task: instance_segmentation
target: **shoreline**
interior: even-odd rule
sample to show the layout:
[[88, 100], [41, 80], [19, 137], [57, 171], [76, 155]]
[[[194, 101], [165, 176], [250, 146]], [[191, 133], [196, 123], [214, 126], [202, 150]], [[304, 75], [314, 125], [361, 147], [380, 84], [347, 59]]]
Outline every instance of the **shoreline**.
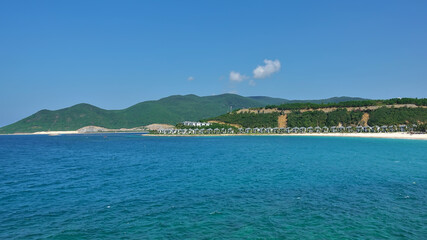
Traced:
[[42, 131], [44, 132], [26, 133], [0, 134], [0, 136], [22, 136], [45, 135], [51, 136], [70, 135], [76, 135], [99, 134], [123, 134], [127, 133], [136, 134], [141, 134], [142, 136], [163, 137], [221, 137], [225, 136], [229, 137], [236, 136], [304, 136], [327, 137], [348, 137], [371, 138], [398, 139], [426, 140], [427, 140], [427, 134], [413, 134], [404, 132], [382, 133], [292, 133], [270, 134], [206, 134], [184, 135], [157, 134], [153, 134], [142, 132], [103, 132], [83, 133], [76, 131]]
[[139, 134], [143, 134], [147, 132], [139, 131], [134, 131], [124, 132], [126, 131], [120, 132], [87, 132], [69, 131], [42, 131], [44, 132], [26, 133], [20, 133], [4, 134], [0, 134], [0, 136], [18, 136], [37, 135], [47, 135], [51, 136], [68, 135], [86, 135], [91, 134], [89, 135], [96, 134], [119, 134], [126, 133]]
[[219, 136], [217, 137], [224, 136], [306, 136], [329, 137], [350, 137], [369, 138], [373, 138], [396, 139], [402, 139], [423, 140], [427, 140], [427, 134], [414, 134], [399, 132], [392, 133], [295, 133], [273, 134], [214, 134], [206, 135], [208, 134], [186, 135], [174, 135], [152, 134], [144, 134], [144, 136], [168, 137], [212, 137]]

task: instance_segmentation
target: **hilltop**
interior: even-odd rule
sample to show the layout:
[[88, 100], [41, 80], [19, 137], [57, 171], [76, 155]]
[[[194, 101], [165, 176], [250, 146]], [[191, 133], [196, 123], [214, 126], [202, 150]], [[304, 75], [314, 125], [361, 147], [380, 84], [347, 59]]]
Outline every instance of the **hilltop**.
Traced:
[[42, 110], [30, 116], [10, 125], [0, 128], [0, 133], [28, 133], [42, 131], [73, 131], [86, 126], [97, 126], [111, 129], [128, 128], [133, 128], [155, 123], [170, 124], [176, 124], [185, 120], [194, 121], [213, 117], [227, 113], [230, 109], [255, 108], [264, 107], [271, 104], [302, 103], [310, 102], [313, 103], [328, 103], [332, 102], [337, 103], [341, 101], [350, 100], [356, 101], [364, 99], [356, 98], [342, 97], [317, 100], [291, 100], [261, 96], [245, 97], [234, 94], [220, 94], [222, 95], [208, 96], [201, 97], [196, 95], [175, 95], [153, 101], [145, 101], [121, 110], [107, 110], [85, 103], [78, 104], [73, 106], [57, 110]]

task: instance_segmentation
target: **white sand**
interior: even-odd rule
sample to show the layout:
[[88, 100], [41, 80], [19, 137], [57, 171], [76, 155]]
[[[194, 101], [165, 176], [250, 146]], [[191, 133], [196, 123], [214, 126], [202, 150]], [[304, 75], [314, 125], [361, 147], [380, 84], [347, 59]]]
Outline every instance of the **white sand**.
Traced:
[[[413, 134], [401, 132], [397, 132], [393, 133], [301, 133], [279, 134], [229, 134], [193, 135], [174, 135], [152, 134], [143, 134], [143, 136], [149, 136], [172, 137], [189, 137], [204, 136], [208, 137], [217, 136], [311, 136], [334, 137], [351, 137], [374, 138], [404, 139], [427, 140], [427, 134]], [[17, 133], [12, 135], [50, 135], [52, 136], [66, 134], [83, 134], [78, 131], [40, 131], [42, 132], [28, 133]]]
[[297, 134], [293, 134], [291, 135], [298, 136], [323, 136], [344, 137], [355, 137], [374, 138], [381, 138], [402, 139], [414, 139], [427, 140], [427, 134], [413, 134], [401, 132], [396, 132], [394, 133], [313, 133]]
[[53, 135], [70, 134], [77, 134], [80, 132], [76, 131], [43, 131], [39, 132], [31, 133], [34, 135]]
[[414, 134], [399, 132], [393, 133], [300, 133], [294, 134], [296, 133], [286, 134], [222, 134], [200, 135], [174, 135], [152, 134], [144, 134], [144, 136], [154, 136], [175, 137], [173, 136], [179, 137], [183, 137], [206, 136], [311, 136], [334, 137], [351, 137], [374, 138], [378, 138], [401, 139], [408, 139], [427, 140], [427, 134]]

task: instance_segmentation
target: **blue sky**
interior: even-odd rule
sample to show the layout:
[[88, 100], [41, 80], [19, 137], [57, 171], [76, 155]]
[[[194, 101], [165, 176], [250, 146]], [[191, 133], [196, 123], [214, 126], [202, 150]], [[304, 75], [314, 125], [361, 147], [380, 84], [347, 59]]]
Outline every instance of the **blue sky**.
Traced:
[[57, 109], [84, 102], [108, 109], [121, 109], [145, 100], [153, 100], [176, 94], [196, 94], [202, 96], [232, 92], [245, 96], [261, 95], [291, 99], [316, 99], [337, 96], [350, 96], [372, 98], [413, 97], [427, 97], [427, 1], [23, 1], [16, 0], [0, 2], [0, 126], [4, 126], [27, 116], [41, 109]]

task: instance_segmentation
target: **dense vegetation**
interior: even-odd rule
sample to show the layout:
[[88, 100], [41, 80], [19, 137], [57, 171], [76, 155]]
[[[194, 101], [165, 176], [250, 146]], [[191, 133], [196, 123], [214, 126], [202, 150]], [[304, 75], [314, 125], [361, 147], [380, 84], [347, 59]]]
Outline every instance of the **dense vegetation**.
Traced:
[[314, 103], [287, 103], [279, 105], [267, 105], [265, 108], [271, 109], [276, 108], [280, 110], [291, 110], [312, 109], [316, 109], [330, 107], [339, 107], [337, 108], [346, 107], [353, 107], [376, 106], [388, 105], [399, 104], [414, 104], [418, 106], [427, 106], [427, 99], [425, 98], [420, 99], [412, 98], [393, 98], [395, 99], [383, 100], [370, 100], [348, 101], [342, 102], [320, 103], [322, 104]]
[[370, 117], [368, 123], [370, 125], [387, 125], [408, 124], [412, 124], [427, 123], [427, 108], [387, 108], [383, 107], [385, 108], [380, 108], [370, 113]]
[[359, 111], [353, 112], [348, 111], [345, 109], [336, 109], [338, 110], [327, 113], [320, 111], [311, 111], [302, 113], [298, 111], [288, 114], [288, 118], [287, 125], [290, 127], [298, 127], [303, 126], [307, 127], [312, 126], [310, 127], [321, 126], [336, 126], [340, 123], [344, 125], [344, 126], [357, 125], [361, 118], [364, 113]]
[[[368, 113], [369, 115], [368, 125], [373, 126], [408, 124], [418, 124], [427, 123], [427, 108], [388, 108], [384, 107], [376, 110], [358, 111], [348, 111], [344, 108], [339, 108], [334, 111], [326, 113], [322, 111], [308, 111], [304, 112], [298, 111], [293, 111], [287, 115], [287, 126], [290, 127], [328, 126], [329, 127], [341, 124], [344, 126], [354, 126], [359, 125], [364, 113]], [[278, 125], [277, 119], [280, 113], [238, 113], [234, 112], [234, 113], [222, 115], [208, 120], [215, 120], [227, 123], [233, 123], [241, 125], [244, 127], [277, 127]]]
[[227, 123], [238, 124], [245, 128], [248, 127], [252, 128], [257, 127], [277, 127], [278, 123], [278, 119], [279, 113], [268, 113], [264, 114], [248, 113], [240, 113], [232, 112], [234, 113], [226, 114], [210, 119], [206, 119], [209, 120], [214, 120], [223, 122]]
[[423, 123], [425, 124], [419, 124], [417, 127], [417, 131], [422, 132], [427, 132], [427, 123]]

